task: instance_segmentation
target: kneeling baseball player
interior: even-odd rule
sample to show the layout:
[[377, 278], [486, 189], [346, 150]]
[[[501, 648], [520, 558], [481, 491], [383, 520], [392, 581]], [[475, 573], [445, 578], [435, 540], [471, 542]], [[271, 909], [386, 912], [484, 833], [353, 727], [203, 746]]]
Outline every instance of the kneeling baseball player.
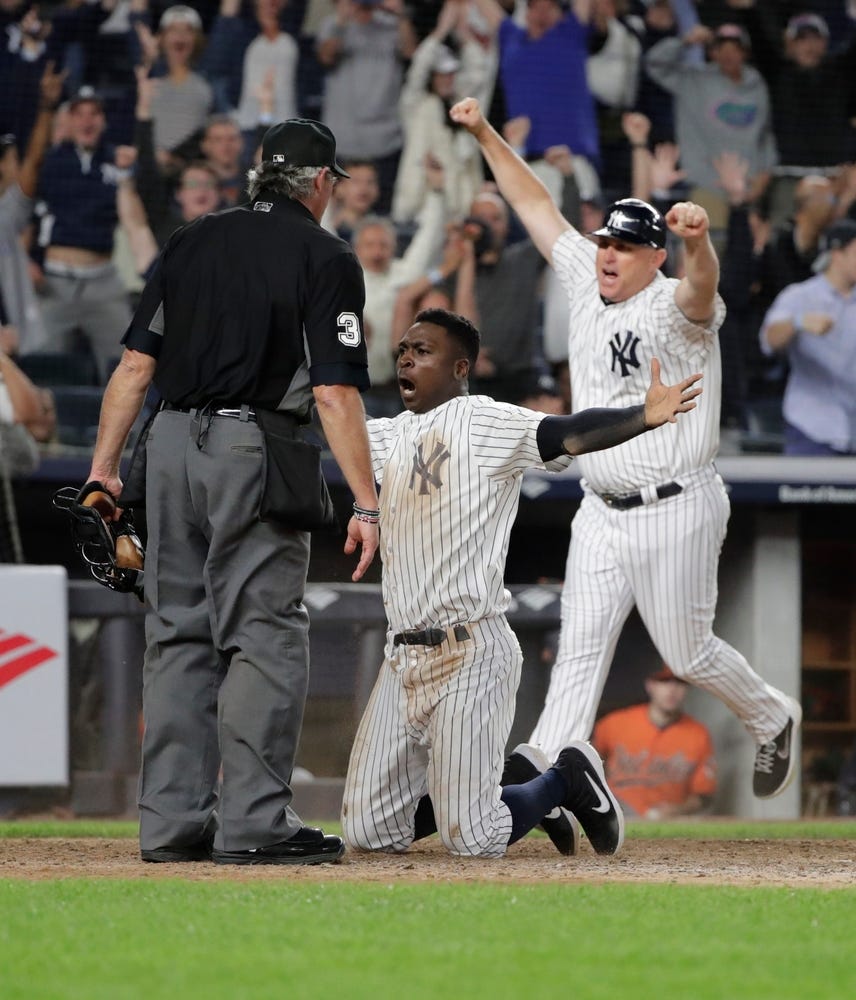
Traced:
[[564, 748], [552, 765], [536, 747], [521, 744], [504, 764], [504, 751], [512, 723], [522, 663], [520, 646], [504, 615], [511, 597], [502, 583], [510, 535], [526, 468], [563, 470], [575, 455], [619, 444], [696, 407], [698, 374], [672, 386], [661, 383], [658, 360], [652, 360], [650, 386], [643, 406], [584, 410], [571, 416], [549, 416], [482, 396], [468, 396], [468, 377], [479, 351], [479, 332], [468, 320], [442, 309], [421, 311], [398, 345], [397, 376], [405, 413], [367, 422], [374, 470], [379, 483], [383, 597], [388, 627], [384, 661], [351, 750], [341, 818], [347, 845], [360, 850], [405, 851], [415, 839], [437, 830], [444, 846], [455, 855], [497, 857], [539, 823], [564, 855], [576, 853], [580, 826], [597, 854], [615, 854], [623, 844], [624, 822], [620, 806], [607, 786], [600, 758], [588, 743], [577, 741]]

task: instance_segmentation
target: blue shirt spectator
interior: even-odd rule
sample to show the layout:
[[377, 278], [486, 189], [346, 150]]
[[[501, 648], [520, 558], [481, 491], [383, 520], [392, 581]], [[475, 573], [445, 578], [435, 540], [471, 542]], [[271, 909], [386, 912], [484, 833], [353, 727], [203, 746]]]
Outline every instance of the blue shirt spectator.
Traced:
[[827, 229], [821, 242], [822, 252], [815, 266], [823, 272], [806, 281], [789, 286], [779, 294], [765, 317], [761, 331], [761, 344], [763, 352], [787, 351], [790, 368], [783, 404], [785, 423], [785, 454], [804, 455], [856, 455], [856, 221], [847, 219], [836, 222]]
[[500, 51], [500, 74], [509, 118], [527, 117], [531, 123], [526, 150], [528, 159], [538, 159], [552, 146], [567, 145], [575, 153], [598, 165], [600, 157], [595, 104], [586, 79], [586, 64], [588, 53], [590, 3], [579, 1], [568, 11], [559, 0], [528, 0], [526, 11], [526, 27], [521, 27], [493, 0], [475, 0], [479, 9], [498, 32]]

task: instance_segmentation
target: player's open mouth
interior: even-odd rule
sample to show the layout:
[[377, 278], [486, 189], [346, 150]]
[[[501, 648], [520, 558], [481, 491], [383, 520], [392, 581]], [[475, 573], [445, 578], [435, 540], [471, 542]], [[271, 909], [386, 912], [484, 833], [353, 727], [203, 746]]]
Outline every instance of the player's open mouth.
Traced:
[[404, 395], [412, 395], [416, 388], [415, 384], [410, 380], [404, 377], [399, 377], [398, 381], [401, 394]]

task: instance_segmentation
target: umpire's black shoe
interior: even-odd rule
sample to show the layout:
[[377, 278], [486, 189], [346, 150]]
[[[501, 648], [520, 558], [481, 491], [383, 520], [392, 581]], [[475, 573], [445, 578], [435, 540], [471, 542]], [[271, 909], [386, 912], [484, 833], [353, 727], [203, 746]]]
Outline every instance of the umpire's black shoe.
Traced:
[[757, 747], [754, 766], [753, 789], [755, 796], [761, 798], [771, 798], [781, 793], [790, 783], [794, 775], [796, 756], [794, 752], [793, 741], [802, 722], [802, 708], [795, 699], [787, 697], [789, 716], [786, 724], [779, 734], [770, 741]]
[[141, 858], [143, 862], [166, 863], [198, 862], [211, 860], [213, 843], [210, 838], [190, 845], [162, 847], [148, 850], [141, 849]]
[[[550, 766], [549, 760], [539, 747], [528, 744], [519, 744], [506, 759], [501, 782], [502, 787], [518, 784], [524, 784], [548, 770]], [[579, 825], [573, 815], [561, 807], [557, 807], [541, 821], [540, 825], [556, 848], [562, 855], [571, 856], [577, 853], [579, 846]]]
[[624, 839], [624, 818], [622, 809], [606, 782], [602, 761], [593, 747], [588, 742], [574, 741], [562, 750], [553, 766], [564, 777], [568, 790], [568, 795], [562, 806], [576, 817], [596, 853], [602, 855], [614, 855], [620, 850]]
[[338, 861], [343, 856], [345, 849], [342, 839], [336, 836], [326, 835], [319, 828], [303, 827], [288, 840], [258, 848], [239, 851], [224, 851], [216, 849], [212, 850], [212, 860], [218, 864], [259, 865], [315, 864]]

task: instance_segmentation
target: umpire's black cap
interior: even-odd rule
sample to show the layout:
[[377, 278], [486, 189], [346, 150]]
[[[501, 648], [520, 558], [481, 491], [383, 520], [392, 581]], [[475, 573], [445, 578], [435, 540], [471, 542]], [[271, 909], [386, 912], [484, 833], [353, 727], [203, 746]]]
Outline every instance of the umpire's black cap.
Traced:
[[612, 203], [607, 210], [604, 226], [589, 235], [617, 239], [630, 243], [657, 248], [665, 248], [667, 228], [664, 218], [658, 210], [646, 202], [633, 198], [625, 198]]
[[262, 160], [290, 167], [327, 167], [339, 177], [346, 178], [350, 176], [336, 161], [336, 141], [330, 129], [322, 123], [311, 119], [296, 118], [287, 120], [271, 127], [264, 135], [262, 143]]

